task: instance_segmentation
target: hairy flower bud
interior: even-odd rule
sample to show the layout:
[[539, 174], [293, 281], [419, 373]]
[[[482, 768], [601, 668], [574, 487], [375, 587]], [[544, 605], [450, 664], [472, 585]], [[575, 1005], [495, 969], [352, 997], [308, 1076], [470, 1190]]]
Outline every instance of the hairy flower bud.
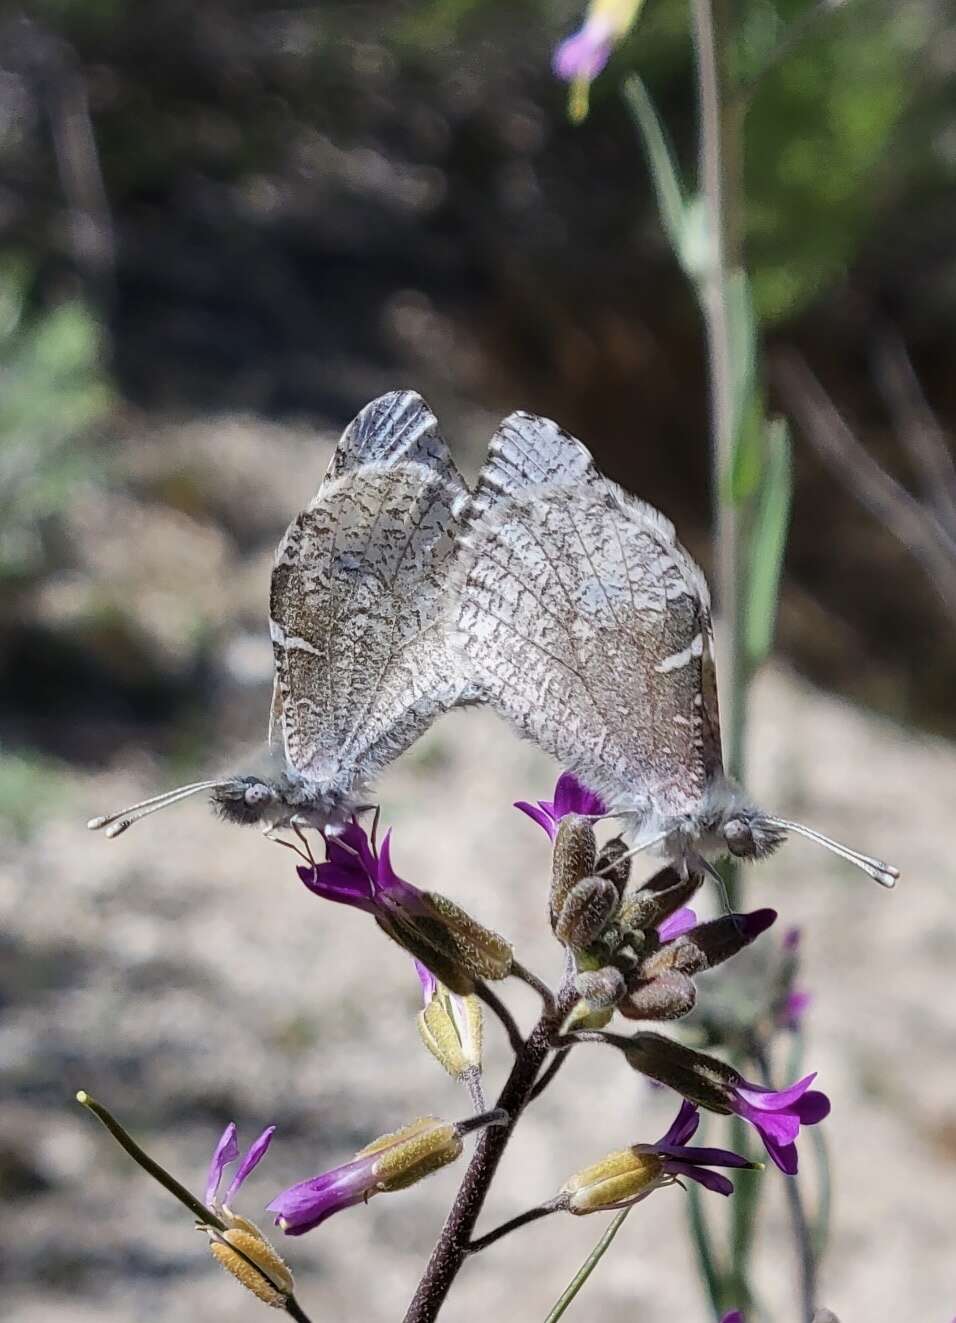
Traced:
[[452, 1077], [461, 1079], [471, 1071], [480, 1071], [483, 1033], [481, 1005], [474, 996], [461, 997], [451, 993], [439, 983], [430, 999], [418, 1017], [419, 1032], [427, 1049]]
[[435, 974], [447, 988], [461, 996], [473, 993], [475, 978], [498, 980], [510, 974], [513, 956], [511, 945], [498, 934], [480, 924], [452, 901], [438, 893], [423, 893], [414, 913], [395, 908], [379, 922], [388, 934]]
[[643, 1031], [634, 1035], [623, 1050], [630, 1065], [646, 1076], [672, 1088], [691, 1102], [720, 1113], [730, 1113], [733, 1090], [740, 1077], [737, 1072], [717, 1058], [698, 1052], [662, 1035]]
[[554, 927], [555, 937], [573, 950], [584, 950], [594, 942], [617, 911], [619, 904], [619, 893], [614, 883], [608, 878], [593, 876], [583, 879], [575, 884], [566, 895]]
[[601, 1011], [616, 1005], [625, 992], [625, 980], [619, 969], [613, 966], [607, 966], [597, 970], [586, 970], [578, 973], [575, 978], [575, 988], [579, 996], [587, 1003], [588, 1012]]
[[209, 1238], [210, 1252], [220, 1265], [264, 1303], [275, 1308], [285, 1308], [288, 1300], [295, 1290], [291, 1270], [274, 1248], [250, 1220], [231, 1214], [230, 1225], [223, 1233], [209, 1226], [203, 1226]]
[[382, 1192], [392, 1192], [404, 1189], [458, 1158], [464, 1146], [456, 1124], [424, 1116], [395, 1132], [379, 1138], [359, 1151], [355, 1158], [375, 1157], [373, 1168], [376, 1189]]
[[696, 1001], [696, 989], [690, 978], [685, 974], [672, 970], [648, 981], [643, 981], [640, 986], [631, 990], [618, 1004], [618, 1009], [624, 1017], [633, 1020], [672, 1020], [680, 1018], [692, 1010]]
[[630, 876], [632, 860], [627, 844], [621, 836], [610, 839], [601, 849], [593, 870], [596, 874], [609, 877], [615, 884], [622, 896]]
[[552, 929], [555, 930], [565, 902], [572, 888], [582, 879], [594, 874], [597, 856], [596, 838], [590, 821], [585, 817], [570, 812], [560, 820], [555, 839], [552, 860], [552, 882], [549, 897], [549, 910]]
[[699, 888], [703, 880], [702, 875], [692, 873], [685, 879], [671, 866], [667, 866], [656, 874], [640, 888], [626, 898], [620, 912], [621, 923], [628, 927], [644, 931], [654, 928], [686, 903]]
[[632, 1147], [608, 1154], [599, 1161], [577, 1172], [561, 1188], [561, 1195], [566, 1197], [566, 1211], [576, 1215], [585, 1215], [596, 1212], [618, 1209], [637, 1202], [663, 1183], [670, 1183], [674, 1180], [665, 1176], [662, 1159], [650, 1153], [638, 1153]]

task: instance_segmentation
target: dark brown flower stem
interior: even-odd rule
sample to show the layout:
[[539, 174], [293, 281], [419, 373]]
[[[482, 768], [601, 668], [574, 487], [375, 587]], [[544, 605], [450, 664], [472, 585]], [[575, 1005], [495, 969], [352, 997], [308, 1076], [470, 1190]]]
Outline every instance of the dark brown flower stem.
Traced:
[[516, 1052], [514, 1065], [497, 1101], [497, 1107], [504, 1109], [510, 1118], [508, 1124], [487, 1128], [481, 1135], [453, 1205], [404, 1319], [404, 1323], [432, 1323], [437, 1317], [451, 1286], [469, 1253], [475, 1226], [502, 1156], [551, 1050], [551, 1041], [578, 998], [572, 986], [562, 989], [556, 999], [548, 993], [550, 1001], [531, 1033]]
[[484, 981], [475, 980], [475, 995], [494, 1013], [504, 1027], [513, 1051], [517, 1054], [524, 1045], [524, 1040], [520, 1030], [509, 1009]]
[[558, 1210], [562, 1205], [558, 1202], [551, 1202], [528, 1210], [507, 1221], [485, 1235], [471, 1241], [467, 1247], [467, 1253], [472, 1254], [477, 1253], [493, 1244], [511, 1232], [525, 1225], [550, 1215]]

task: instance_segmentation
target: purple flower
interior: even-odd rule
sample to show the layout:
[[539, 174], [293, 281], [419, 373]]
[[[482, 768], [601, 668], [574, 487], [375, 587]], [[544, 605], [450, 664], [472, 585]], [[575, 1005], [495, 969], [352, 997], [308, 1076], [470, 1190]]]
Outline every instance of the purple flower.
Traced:
[[821, 1122], [830, 1113], [830, 1101], [824, 1093], [809, 1089], [817, 1073], [812, 1073], [784, 1090], [776, 1091], [744, 1080], [733, 1089], [729, 1103], [730, 1109], [756, 1128], [772, 1161], [784, 1174], [793, 1175], [799, 1170], [796, 1141], [801, 1125], [810, 1126]]
[[462, 1142], [457, 1125], [424, 1116], [394, 1133], [382, 1137], [363, 1149], [350, 1161], [283, 1191], [267, 1205], [267, 1210], [276, 1214], [275, 1221], [287, 1235], [300, 1235], [313, 1229], [339, 1211], [369, 1199], [376, 1194], [404, 1188], [458, 1157], [462, 1151]]
[[386, 835], [378, 851], [374, 830], [371, 838], [354, 818], [338, 835], [325, 838], [326, 862], [313, 866], [297, 866], [298, 875], [309, 890], [323, 898], [353, 906], [372, 914], [377, 914], [395, 904], [412, 913], [420, 911], [422, 892], [397, 876], [390, 863], [390, 830]]
[[414, 964], [422, 988], [423, 1002], [426, 1008], [436, 995], [439, 987], [439, 982], [427, 967], [416, 958]]
[[525, 801], [516, 802], [514, 806], [538, 823], [553, 842], [557, 834], [557, 827], [562, 818], [569, 814], [588, 816], [603, 816], [607, 811], [606, 806], [597, 794], [589, 790], [570, 772], [563, 772], [555, 785], [553, 801], [538, 801], [536, 805]]
[[733, 1310], [722, 1316], [720, 1323], [744, 1323], [744, 1316], [740, 1310]]
[[589, 17], [579, 30], [561, 42], [555, 51], [551, 67], [556, 76], [567, 83], [580, 78], [590, 83], [606, 67], [614, 42], [613, 28], [608, 20], [599, 15]]
[[663, 943], [672, 941], [690, 931], [698, 925], [698, 917], [695, 911], [689, 907], [682, 907], [657, 924], [657, 932], [659, 940]]
[[214, 1152], [209, 1170], [205, 1195], [205, 1203], [215, 1214], [229, 1221], [229, 1204], [241, 1186], [266, 1153], [276, 1129], [274, 1125], [267, 1127], [253, 1143], [241, 1161], [223, 1198], [219, 1199], [219, 1190], [225, 1169], [239, 1157], [236, 1123], [230, 1123], [226, 1128]]
[[799, 1031], [803, 1018], [813, 999], [813, 993], [794, 987], [787, 995], [778, 1013], [778, 1023], [781, 1027], [793, 1032]]
[[707, 1168], [713, 1166], [753, 1169], [754, 1165], [747, 1159], [731, 1151], [717, 1148], [687, 1146], [687, 1142], [697, 1131], [700, 1121], [698, 1108], [685, 1100], [669, 1129], [655, 1145], [635, 1145], [635, 1152], [651, 1154], [663, 1159], [662, 1171], [671, 1178], [688, 1178], [722, 1195], [731, 1195], [734, 1187], [728, 1178]]

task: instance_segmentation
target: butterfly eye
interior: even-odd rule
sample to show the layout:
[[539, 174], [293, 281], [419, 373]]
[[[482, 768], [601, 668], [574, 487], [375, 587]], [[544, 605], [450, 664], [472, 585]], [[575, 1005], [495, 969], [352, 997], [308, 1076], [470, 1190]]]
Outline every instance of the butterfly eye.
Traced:
[[752, 858], [756, 852], [756, 848], [753, 833], [750, 825], [739, 817], [730, 820], [724, 825], [723, 834], [728, 848], [735, 857]]
[[274, 791], [267, 784], [256, 782], [247, 786], [243, 794], [244, 803], [250, 808], [259, 808], [271, 802], [275, 797]]

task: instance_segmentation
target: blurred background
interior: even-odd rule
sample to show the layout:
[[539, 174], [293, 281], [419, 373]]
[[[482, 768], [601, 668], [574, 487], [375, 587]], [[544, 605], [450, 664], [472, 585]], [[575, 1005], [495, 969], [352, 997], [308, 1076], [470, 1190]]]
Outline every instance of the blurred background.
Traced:
[[[706, 365], [697, 305], [663, 237], [641, 147], [613, 71], [640, 70], [688, 171], [695, 158], [693, 67], [684, 6], [652, 0], [575, 128], [550, 65], [554, 45], [581, 21], [578, 4], [452, 0], [305, 5], [53, 0], [0, 16], [0, 1058], [6, 1118], [0, 1143], [5, 1295], [19, 1320], [253, 1317], [175, 1207], [120, 1156], [69, 1098], [87, 1087], [197, 1191], [221, 1126], [235, 1118], [247, 1140], [274, 1119], [281, 1139], [241, 1208], [254, 1217], [272, 1194], [425, 1110], [456, 1114], [464, 1102], [416, 1043], [417, 984], [406, 960], [360, 920], [307, 897], [284, 853], [187, 805], [110, 844], [84, 832], [85, 819], [242, 758], [264, 734], [272, 676], [265, 608], [272, 551], [285, 525], [313, 494], [339, 430], [365, 401], [396, 385], [419, 388], [439, 414], [456, 457], [472, 476], [497, 419], [516, 407], [552, 415], [587, 442], [608, 474], [667, 512], [705, 568], [710, 564]], [[950, 1319], [956, 1306], [951, 1230], [956, 1162], [956, 1011], [944, 993], [955, 956], [950, 821], [956, 788], [956, 502], [951, 439], [956, 412], [956, 20], [946, 3], [849, 0], [814, 14], [789, 0], [747, 0], [755, 50], [772, 49], [795, 19], [801, 33], [757, 82], [748, 114], [744, 231], [769, 368], [770, 403], [793, 416], [795, 489], [775, 659], [758, 680], [749, 777], [754, 795], [901, 866], [905, 881], [891, 897], [797, 843], [748, 878], [749, 899], [804, 927], [805, 984], [813, 990], [808, 1061], [833, 1099], [834, 1229], [820, 1299], [849, 1320]], [[445, 718], [386, 778], [382, 792], [402, 875], [450, 893], [509, 934], [543, 974], [561, 965], [544, 932], [545, 846], [509, 802], [548, 793], [555, 769], [484, 713]], [[292, 1248], [303, 1301], [318, 1318], [395, 1319], [409, 1297], [456, 1184], [451, 1171], [402, 1196], [348, 1212]], [[666, 1128], [672, 1107], [599, 1052], [569, 1067], [526, 1124], [491, 1202], [495, 1221], [547, 1196], [574, 1166]], [[579, 1306], [580, 1317], [705, 1320], [676, 1190], [635, 1214]], [[598, 1234], [597, 1221], [523, 1230], [468, 1267], [446, 1309], [449, 1320], [474, 1318], [478, 1299], [503, 1318], [541, 1319]], [[757, 1278], [773, 1320], [797, 1318], [779, 1183], [770, 1172]], [[861, 443], [832, 456], [833, 421], [815, 378]], [[489, 1077], [506, 1062], [490, 1028]]]

